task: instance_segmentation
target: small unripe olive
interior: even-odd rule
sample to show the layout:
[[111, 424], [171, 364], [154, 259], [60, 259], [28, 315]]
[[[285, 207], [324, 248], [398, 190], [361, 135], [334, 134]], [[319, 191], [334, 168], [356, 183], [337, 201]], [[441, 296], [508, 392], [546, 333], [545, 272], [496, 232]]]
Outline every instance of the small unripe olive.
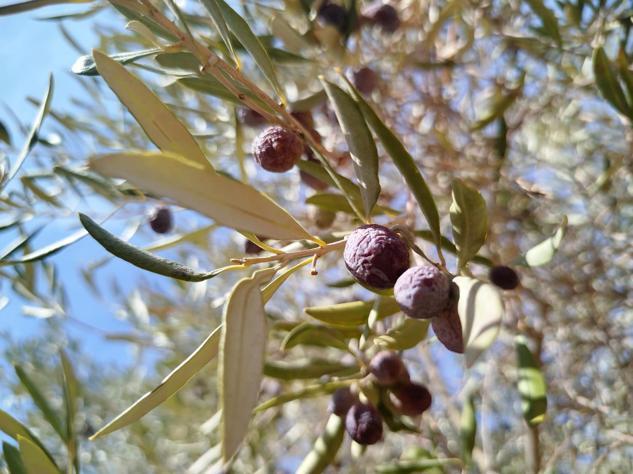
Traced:
[[150, 226], [154, 232], [161, 234], [167, 233], [171, 231], [173, 227], [173, 217], [172, 213], [169, 208], [165, 207], [160, 207], [153, 210], [151, 215], [149, 221]]
[[409, 376], [408, 371], [399, 355], [395, 352], [389, 351], [381, 351], [372, 358], [369, 364], [369, 370], [373, 375], [375, 377], [378, 384], [384, 386], [391, 386], [400, 383], [409, 382]]
[[341, 33], [344, 33], [348, 18], [348, 14], [344, 7], [326, 0], [318, 10], [317, 17], [325, 24], [333, 27]]
[[417, 383], [409, 383], [395, 386], [389, 395], [390, 400], [396, 410], [403, 415], [412, 416], [416, 416], [421, 414], [431, 406], [432, 400], [431, 394], [425, 386]]
[[348, 410], [345, 420], [345, 427], [347, 432], [354, 441], [362, 445], [371, 445], [377, 443], [382, 437], [383, 432], [382, 419], [381, 415], [372, 405], [360, 403], [356, 403]]
[[400, 26], [400, 20], [398, 12], [394, 7], [388, 4], [384, 4], [374, 11], [372, 18], [373, 22], [385, 32], [388, 33], [394, 33]]

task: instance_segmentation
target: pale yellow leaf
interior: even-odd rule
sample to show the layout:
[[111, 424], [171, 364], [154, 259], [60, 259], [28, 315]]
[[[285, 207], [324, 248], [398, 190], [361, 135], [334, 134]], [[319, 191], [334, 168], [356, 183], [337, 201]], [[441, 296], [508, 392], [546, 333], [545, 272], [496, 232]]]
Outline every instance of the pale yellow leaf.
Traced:
[[90, 161], [91, 168], [107, 176], [124, 178], [144, 191], [163, 197], [172, 199], [182, 206], [199, 212], [213, 219], [219, 224], [243, 231], [247, 231], [270, 238], [287, 240], [306, 239], [315, 240], [291, 215], [267, 196], [248, 185], [219, 174], [199, 164], [170, 153], [129, 151], [125, 153], [98, 156]]
[[123, 65], [97, 50], [93, 50], [93, 57], [99, 73], [130, 112], [157, 147], [163, 151], [177, 153], [192, 161], [199, 163], [209, 170], [213, 169], [194, 138], [183, 124], [176, 116], [145, 84], [129, 72]]
[[238, 450], [246, 434], [258, 396], [263, 373], [267, 335], [267, 324], [261, 292], [259, 287], [262, 282], [274, 274], [273, 269], [257, 272], [251, 277], [240, 280], [234, 287], [228, 298], [223, 315], [223, 330], [220, 347], [218, 379], [222, 417], [221, 427], [222, 439], [222, 456], [225, 462], [231, 459]]
[[136, 421], [151, 411], [177, 392], [196, 374], [209, 362], [215, 358], [218, 352], [221, 330], [220, 326], [213, 331], [195, 351], [169, 374], [163, 380], [157, 387], [144, 395], [132, 405], [92, 436], [91, 440], [122, 428]]
[[36, 444], [27, 438], [20, 435], [17, 436], [20, 454], [27, 474], [60, 474], [60, 471], [42, 449]]
[[497, 336], [500, 328], [504, 311], [501, 295], [495, 286], [470, 277], [460, 276], [453, 279], [460, 289], [458, 310], [462, 327], [462, 332], [465, 348], [464, 355], [466, 367], [471, 367], [480, 355], [493, 343]]

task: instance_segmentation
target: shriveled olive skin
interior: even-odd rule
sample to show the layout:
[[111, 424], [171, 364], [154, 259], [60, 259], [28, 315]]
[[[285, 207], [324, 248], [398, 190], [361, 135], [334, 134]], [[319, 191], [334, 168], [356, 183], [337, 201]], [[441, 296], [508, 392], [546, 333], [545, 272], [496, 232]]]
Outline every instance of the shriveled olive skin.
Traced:
[[379, 412], [371, 405], [360, 403], [356, 403], [351, 407], [347, 413], [345, 421], [345, 426], [347, 432], [353, 440], [362, 445], [371, 445], [377, 443], [382, 437], [383, 431], [382, 418]]
[[394, 232], [386, 227], [374, 224], [360, 226], [350, 234], [346, 242], [344, 253], [344, 259], [346, 267], [359, 282], [367, 287], [377, 289], [385, 289], [392, 288], [398, 278], [409, 266], [409, 250], [407, 244]]
[[426, 264], [410, 268], [399, 277], [394, 288], [394, 295], [397, 302], [403, 312], [410, 317], [418, 319], [428, 319], [439, 315], [446, 307], [449, 300], [450, 282], [446, 274], [434, 266]]
[[253, 154], [256, 161], [263, 168], [268, 171], [279, 173], [288, 171], [294, 166], [302, 154], [304, 149], [304, 145], [298, 135], [289, 130], [279, 126], [273, 126], [263, 131], [255, 140], [253, 146]]

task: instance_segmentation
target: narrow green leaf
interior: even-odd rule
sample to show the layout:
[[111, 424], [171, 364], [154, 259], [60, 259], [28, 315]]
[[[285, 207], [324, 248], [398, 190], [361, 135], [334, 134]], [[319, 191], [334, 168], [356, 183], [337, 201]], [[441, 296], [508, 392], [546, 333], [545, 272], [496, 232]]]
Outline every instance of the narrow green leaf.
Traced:
[[0, 141], [3, 141], [9, 145], [11, 145], [11, 140], [9, 132], [7, 128], [1, 120], [0, 123]]
[[475, 122], [471, 127], [471, 131], [477, 131], [486, 127], [497, 119], [502, 119], [505, 112], [515, 103], [523, 88], [523, 83], [521, 82], [520, 86], [507, 92], [501, 90], [497, 90], [494, 96], [486, 106], [484, 106], [484, 112]]
[[[372, 309], [375, 305], [375, 301], [355, 301], [353, 302], [340, 303], [331, 305], [311, 307], [305, 308], [305, 312], [312, 317], [324, 323], [335, 327], [348, 328], [355, 328], [360, 325], [366, 324], [370, 313]], [[378, 301], [377, 312], [378, 310], [378, 319], [382, 319], [392, 315], [401, 310], [393, 297], [380, 297]]]
[[281, 99], [285, 102], [285, 95], [281, 86], [277, 78], [273, 64], [266, 50], [258, 38], [252, 31], [247, 22], [223, 0], [207, 0], [210, 1], [215, 1], [220, 9], [228, 27], [230, 30], [250, 54], [274, 89]]
[[474, 402], [472, 395], [466, 398], [462, 410], [460, 424], [460, 443], [462, 459], [466, 465], [470, 462], [473, 450], [475, 445], [477, 426], [476, 416]]
[[[175, 52], [162, 52], [155, 57], [155, 61], [163, 67], [170, 69], [173, 69], [187, 71], [191, 73], [198, 74], [201, 65], [196, 56], [195, 56], [189, 52], [181, 51]], [[211, 79], [215, 78], [209, 77]]]
[[209, 14], [215, 27], [217, 30], [223, 42], [230, 54], [234, 59], [236, 65], [239, 65], [239, 60], [234, 50], [230, 32], [219, 4], [217, 0], [201, 0], [201, 2]]
[[9, 15], [28, 11], [52, 5], [65, 4], [88, 3], [93, 0], [30, 0], [25, 2], [0, 6], [0, 16]]
[[428, 320], [421, 320], [410, 318], [405, 318], [399, 325], [387, 331], [387, 333], [379, 336], [374, 339], [374, 343], [385, 349], [396, 350], [406, 350], [414, 347], [426, 338], [430, 321]]
[[467, 368], [472, 367], [481, 354], [493, 343], [499, 332], [504, 311], [502, 298], [498, 290], [495, 286], [470, 277], [458, 276], [452, 280], [460, 288], [458, 310], [462, 328], [462, 334], [464, 342], [464, 359]]
[[69, 462], [75, 466], [75, 471], [79, 474], [79, 462], [78, 449], [75, 428], [75, 419], [77, 412], [77, 403], [79, 386], [73, 367], [65, 352], [62, 350], [60, 354], [62, 368], [63, 382], [62, 386], [66, 418], [66, 435], [69, 459]]
[[344, 364], [338, 361], [332, 361], [319, 358], [285, 362], [267, 361], [264, 367], [264, 375], [273, 378], [291, 381], [293, 380], [317, 378], [325, 375], [340, 376], [338, 377], [347, 376], [359, 372], [359, 367], [354, 365]]
[[22, 458], [27, 474], [61, 474], [61, 472], [55, 464], [40, 447], [29, 439], [18, 434], [18, 441], [21, 458]]
[[46, 420], [60, 437], [63, 441], [67, 441], [67, 435], [60, 418], [58, 414], [51, 406], [46, 399], [46, 398], [25, 371], [18, 365], [13, 366], [17, 375], [21, 383], [29, 393], [34, 403], [40, 411]]
[[202, 77], [204, 78], [192, 77], [185, 77], [177, 80], [176, 82], [190, 89], [222, 99], [237, 104], [242, 104], [239, 98], [217, 80], [209, 76]]
[[22, 460], [18, 449], [7, 442], [3, 442], [2, 444], [4, 460], [6, 463], [10, 474], [27, 474], [26, 469]]
[[323, 432], [315, 442], [313, 447], [297, 469], [296, 474], [320, 474], [333, 462], [344, 438], [344, 423], [342, 418], [331, 413]]
[[315, 385], [311, 385], [294, 392], [285, 393], [278, 396], [274, 397], [259, 405], [255, 408], [254, 412], [258, 413], [277, 406], [296, 400], [301, 400], [309, 398], [319, 397], [323, 395], [330, 394], [337, 390], [339, 388], [347, 387], [350, 385], [350, 381], [337, 381], [333, 382], [321, 383]]
[[153, 33], [172, 42], [177, 42], [179, 39], [174, 36], [173, 34], [158, 23], [145, 15], [128, 7], [134, 4], [125, 0], [110, 0], [110, 3], [123, 15], [130, 20], [140, 22]]
[[380, 194], [378, 155], [375, 143], [363, 116], [359, 108], [352, 98], [335, 84], [322, 80], [324, 88], [331, 102], [344, 135], [352, 158], [357, 178], [359, 182], [363, 201], [363, 205], [366, 217], [370, 216]]
[[131, 264], [148, 271], [179, 280], [196, 282], [207, 280], [216, 276], [224, 271], [235, 268], [233, 266], [223, 267], [210, 272], [198, 272], [180, 263], [159, 257], [125, 242], [101, 227], [89, 217], [80, 213], [79, 218], [86, 231], [102, 246], [109, 252], [115, 256], [124, 260]]
[[0, 409], [0, 431], [1, 431], [11, 438], [17, 441], [19, 436], [29, 439], [40, 447], [52, 461], [52, 457], [38, 438], [25, 426], [20, 422], [4, 411]]
[[106, 425], [96, 432], [90, 439], [92, 440], [122, 428], [138, 420], [175, 394], [195, 375], [208, 363], [215, 358], [218, 353], [220, 341], [221, 327], [217, 327], [192, 354], [167, 375], [157, 387], [144, 395], [132, 405]]
[[29, 234], [25, 235], [21, 235], [11, 242], [4, 248], [0, 252], [0, 261], [6, 261], [16, 252], [21, 249], [29, 245], [29, 244], [42, 229], [42, 226]]
[[29, 153], [38, 141], [37, 138], [39, 134], [42, 123], [49, 111], [54, 89], [54, 80], [52, 75], [50, 75], [46, 92], [38, 110], [35, 121], [33, 123], [19, 156], [13, 164], [6, 178], [1, 182], [1, 186], [5, 187], [9, 181], [13, 179], [20, 169]]
[[9, 260], [5, 259], [0, 259], [0, 266], [30, 263], [42, 260], [62, 250], [66, 247], [76, 242], [89, 234], [85, 231], [81, 230], [70, 235], [60, 240], [35, 251], [25, 254], [18, 258]]
[[[118, 53], [109, 55], [110, 59], [114, 60], [121, 64], [125, 64], [132, 63], [140, 59], [160, 53], [163, 50], [160, 48], [151, 48], [138, 51]], [[79, 75], [92, 76], [97, 76], [99, 75], [95, 61], [92, 54], [80, 56], [71, 67], [72, 72]]]
[[[318, 193], [320, 194], [315, 194], [306, 199], [306, 203], [334, 212], [343, 212], [349, 214], [354, 214], [354, 212], [346, 198], [342, 194], [328, 193]], [[399, 216], [402, 213], [398, 210], [383, 206], [375, 205], [372, 211], [371, 215], [378, 215], [385, 214], [391, 217]]]
[[533, 425], [541, 423], [544, 419], [547, 408], [546, 386], [545, 379], [540, 368], [528, 347], [526, 339], [522, 336], [517, 336], [515, 340], [515, 344], [517, 352], [518, 374], [518, 390], [521, 396], [523, 415], [528, 424]]
[[461, 464], [461, 460], [457, 458], [447, 458], [443, 459], [426, 459], [407, 461], [399, 461], [395, 463], [387, 465], [378, 465], [375, 471], [380, 474], [398, 474], [417, 473], [434, 468], [441, 468], [448, 465], [454, 465], [458, 466]]
[[619, 82], [615, 73], [615, 67], [608, 58], [602, 47], [595, 49], [593, 56], [593, 68], [596, 84], [604, 98], [615, 108], [621, 113], [633, 120], [633, 110], [628, 106], [624, 92]]
[[385, 150], [389, 155], [400, 172], [419, 205], [435, 238], [439, 252], [441, 243], [440, 220], [436, 204], [428, 186], [414, 160], [394, 132], [387, 127], [374, 110], [365, 100], [359, 92], [348, 82], [348, 85], [368, 124], [381, 141]]
[[274, 36], [282, 41], [287, 49], [296, 54], [300, 54], [310, 49], [311, 46], [309, 42], [285, 20], [281, 14], [275, 14], [270, 21], [270, 29]]
[[488, 229], [488, 221], [486, 205], [485, 201], [478, 191], [469, 187], [460, 180], [454, 179], [452, 185], [452, 203], [450, 209], [450, 214], [453, 230], [453, 235], [458, 253], [458, 269], [461, 270], [474, 257], [485, 242]]
[[218, 370], [220, 404], [222, 412], [221, 430], [222, 436], [222, 457], [225, 462], [229, 461], [237, 452], [246, 434], [258, 396], [263, 373], [267, 335], [267, 321], [259, 285], [274, 274], [275, 270], [267, 269], [256, 273], [251, 277], [240, 280], [233, 288], [227, 300], [223, 315], [223, 328], [221, 337]]
[[92, 55], [95, 61], [98, 71], [108, 85], [135, 118], [151, 140], [160, 149], [164, 151], [179, 154], [190, 160], [200, 164], [208, 171], [214, 170], [204, 155], [199, 145], [187, 129], [171, 110], [139, 79], [127, 71], [125, 67], [98, 50], [93, 50]]
[[[305, 160], [301, 160], [297, 163], [297, 167], [301, 170], [320, 180], [325, 182], [332, 186], [338, 187], [336, 182], [324, 168], [321, 164], [311, 161]], [[361, 192], [360, 188], [350, 180], [343, 176], [337, 173], [335, 173], [337, 179], [346, 195], [357, 205], [360, 205], [362, 201]]]
[[281, 348], [284, 352], [299, 345], [305, 345], [325, 347], [331, 347], [339, 349], [343, 351], [348, 351], [348, 346], [346, 340], [346, 335], [340, 330], [335, 329], [309, 323], [303, 323], [291, 330], [286, 336], [282, 343]]
[[550, 262], [556, 253], [561, 243], [566, 231], [568, 219], [567, 219], [566, 215], [563, 220], [553, 235], [532, 248], [526, 252], [523, 263], [533, 267], [544, 265]]
[[[444, 236], [441, 236], [441, 247], [445, 250], [454, 255], [457, 255], [457, 249], [453, 243], [449, 239]], [[436, 241], [431, 231], [427, 230], [416, 230], [414, 235], [432, 243]], [[488, 258], [480, 255], [477, 255], [471, 259], [472, 262], [490, 267], [495, 264]]]
[[126, 153], [100, 156], [92, 159], [89, 166], [105, 175], [126, 179], [143, 190], [162, 197], [171, 198], [182, 206], [199, 212], [215, 220], [218, 224], [272, 238], [286, 240], [315, 239], [289, 213], [267, 196], [250, 186], [217, 173], [210, 169], [176, 155], [165, 153], [131, 151]]
[[540, 19], [542, 23], [542, 29], [548, 36], [556, 41], [559, 45], [562, 44], [562, 40], [558, 25], [558, 21], [554, 13], [548, 8], [547, 8], [542, 0], [527, 0], [527, 2], [530, 7]]
[[312, 262], [312, 258], [308, 258], [297, 264], [287, 269], [282, 272], [272, 281], [262, 289], [262, 299], [264, 304], [268, 302], [283, 283], [293, 274], [301, 268]]
[[308, 111], [312, 110], [326, 101], [327, 95], [323, 89], [319, 91], [314, 93], [300, 99], [298, 99], [290, 104], [289, 109], [294, 112]]

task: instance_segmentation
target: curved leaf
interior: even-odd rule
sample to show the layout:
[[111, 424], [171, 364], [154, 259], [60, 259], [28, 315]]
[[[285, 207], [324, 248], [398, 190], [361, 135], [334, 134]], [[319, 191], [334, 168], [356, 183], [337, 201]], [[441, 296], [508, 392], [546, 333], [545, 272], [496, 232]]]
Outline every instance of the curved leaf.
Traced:
[[[371, 311], [376, 304], [374, 301], [356, 301], [322, 306], [309, 307], [304, 310], [310, 316], [326, 324], [337, 327], [346, 328], [355, 328], [360, 325], [366, 324]], [[380, 297], [376, 307], [377, 313], [377, 319], [382, 319], [397, 313], [401, 310], [393, 297]]]
[[389, 155], [400, 172], [421, 209], [434, 236], [439, 251], [441, 242], [440, 221], [439, 215], [435, 201], [431, 192], [413, 158], [393, 131], [386, 126], [377, 114], [361, 95], [348, 81], [348, 85], [368, 124], [381, 141], [385, 150]]
[[[91, 76], [95, 76], [99, 75], [95, 61], [92, 55], [88, 54], [79, 57], [71, 67], [72, 72], [79, 75]], [[122, 64], [127, 64], [135, 61], [161, 52], [162, 48], [151, 48], [143, 50], [130, 52], [117, 53], [109, 55], [110, 59], [114, 60]]]
[[402, 323], [388, 331], [384, 334], [374, 339], [374, 343], [385, 349], [398, 350], [406, 350], [414, 347], [420, 342], [426, 338], [430, 321], [410, 318], [405, 318]]
[[324, 375], [345, 376], [351, 375], [359, 371], [358, 366], [351, 365], [336, 361], [332, 361], [319, 358], [289, 362], [273, 361], [266, 362], [264, 369], [264, 375], [273, 378], [292, 381], [293, 380], [317, 378]]
[[546, 239], [526, 252], [523, 264], [524, 263], [532, 267], [534, 267], [546, 264], [550, 262], [556, 253], [560, 245], [565, 234], [568, 221], [566, 215], [560, 225], [552, 236]]
[[460, 287], [458, 309], [461, 322], [465, 349], [464, 356], [466, 366], [471, 367], [477, 359], [495, 340], [499, 332], [504, 311], [500, 293], [495, 286], [470, 277], [458, 276], [452, 281]]
[[455, 179], [452, 184], [452, 196], [453, 200], [450, 209], [450, 216], [453, 228], [453, 235], [458, 253], [458, 269], [460, 270], [474, 257], [485, 242], [488, 229], [488, 219], [485, 201], [478, 191], [467, 186], [460, 179]]
[[30, 0], [23, 2], [0, 6], [0, 16], [14, 14], [32, 10], [52, 5], [64, 4], [87, 3], [91, 2], [93, 0]]
[[51, 460], [53, 459], [39, 439], [25, 426], [6, 412], [0, 409], [0, 430], [8, 436], [17, 441], [19, 436], [30, 439], [34, 443], [38, 445], [47, 455]]
[[541, 423], [544, 419], [547, 407], [546, 385], [544, 376], [533, 355], [529, 349], [525, 338], [521, 336], [516, 336], [515, 343], [517, 353], [518, 373], [518, 390], [521, 396], [523, 416], [529, 425], [534, 425]]
[[161, 404], [176, 393], [209, 362], [217, 356], [220, 340], [221, 326], [213, 331], [193, 353], [164, 378], [158, 386], [144, 395], [132, 405], [95, 433], [90, 439], [92, 440], [122, 428], [136, 421]]
[[286, 393], [276, 396], [257, 406], [254, 411], [256, 413], [296, 400], [318, 397], [327, 394], [331, 394], [339, 388], [350, 386], [350, 381], [335, 381], [333, 382], [321, 383], [305, 387], [298, 391]]
[[179, 280], [197, 282], [209, 279], [229, 269], [233, 269], [233, 266], [220, 268], [210, 272], [198, 272], [186, 266], [176, 262], [156, 256], [144, 250], [138, 248], [120, 239], [100, 226], [88, 216], [80, 213], [79, 216], [81, 223], [89, 234], [110, 253], [138, 267], [151, 272]]
[[2, 448], [4, 459], [10, 474], [27, 474], [26, 469], [22, 460], [18, 449], [7, 442], [2, 442]]
[[461, 415], [460, 426], [460, 435], [462, 460], [466, 463], [470, 461], [475, 444], [477, 427], [476, 415], [473, 396], [468, 396], [464, 402]]
[[54, 80], [52, 75], [50, 75], [46, 92], [43, 100], [41, 101], [36, 118], [27, 136], [23, 147], [18, 157], [11, 167], [5, 179], [0, 181], [3, 188], [7, 183], [13, 179], [20, 169], [27, 157], [29, 153], [38, 141], [37, 138], [39, 134], [42, 123], [47, 114], [48, 114], [53, 95], [54, 87]]
[[99, 73], [113, 91], [134, 117], [155, 145], [163, 151], [179, 154], [194, 162], [201, 164], [208, 171], [212, 172], [213, 168], [202, 152], [199, 145], [187, 129], [171, 110], [140, 80], [129, 72], [120, 63], [97, 50], [93, 50], [92, 54]]
[[18, 435], [18, 441], [21, 458], [22, 458], [27, 474], [61, 474], [61, 471], [39, 446], [27, 438]]
[[296, 474], [318, 474], [324, 471], [328, 465], [332, 463], [343, 441], [345, 429], [343, 419], [335, 414], [331, 414], [323, 431], [319, 438], [315, 441], [314, 446], [296, 470]]
[[219, 224], [271, 238], [287, 240], [314, 239], [292, 216], [267, 196], [250, 186], [219, 174], [207, 168], [176, 155], [163, 153], [128, 152], [120, 154], [104, 155], [92, 159], [90, 163], [91, 167], [102, 174], [126, 179], [143, 190], [164, 197], [171, 198], [182, 206], [199, 212], [213, 219]]
[[327, 81], [321, 80], [326, 92], [332, 104], [349, 149], [360, 186], [363, 200], [363, 204], [366, 217], [370, 216], [380, 194], [378, 155], [372, 135], [358, 106], [350, 96], [337, 86]]
[[222, 437], [222, 457], [225, 462], [231, 459], [238, 450], [246, 434], [259, 393], [263, 372], [267, 334], [267, 321], [259, 285], [267, 278], [273, 275], [276, 270], [268, 269], [257, 272], [251, 277], [240, 280], [234, 287], [227, 300], [223, 315], [223, 327], [220, 345], [220, 351], [218, 368], [219, 394], [222, 413], [221, 429]]
[[[306, 203], [317, 206], [324, 209], [335, 212], [344, 212], [350, 214], [354, 214], [354, 211], [345, 197], [341, 194], [329, 193], [319, 193], [311, 196], [306, 199]], [[402, 214], [398, 210], [383, 206], [374, 205], [371, 215], [378, 215], [385, 214], [394, 217]]]
[[287, 334], [282, 343], [281, 348], [284, 352], [299, 345], [321, 346], [326, 347], [333, 347], [345, 351], [349, 350], [346, 340], [346, 335], [341, 331], [333, 328], [307, 323], [303, 323], [293, 329]]
[[617, 78], [614, 66], [608, 58], [602, 47], [598, 47], [594, 52], [593, 57], [593, 68], [596, 84], [602, 95], [609, 103], [621, 113], [633, 120], [633, 109], [628, 105], [624, 91]]

